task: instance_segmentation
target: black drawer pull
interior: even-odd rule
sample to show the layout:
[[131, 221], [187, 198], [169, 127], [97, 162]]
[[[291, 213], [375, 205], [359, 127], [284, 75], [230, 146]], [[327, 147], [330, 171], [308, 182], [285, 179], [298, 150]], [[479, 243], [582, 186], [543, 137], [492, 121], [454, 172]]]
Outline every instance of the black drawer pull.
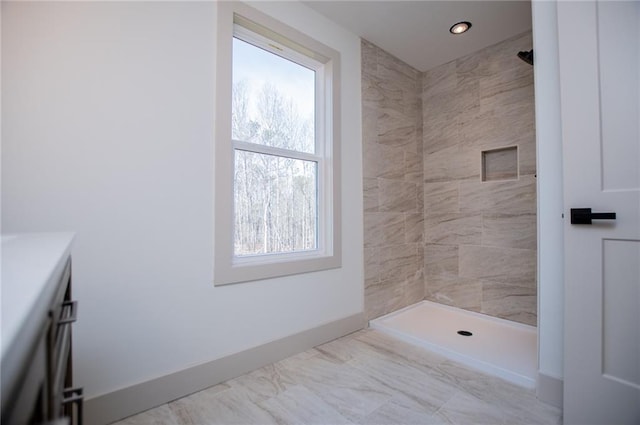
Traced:
[[[65, 413], [69, 416], [77, 418], [76, 425], [83, 425], [83, 390], [82, 386], [77, 388], [69, 388], [63, 390], [63, 397], [62, 404], [65, 409]], [[76, 407], [76, 411], [77, 415], [73, 415], [71, 411], [74, 404]]]
[[63, 310], [61, 311], [65, 312], [65, 307], [70, 307], [70, 312], [67, 317], [61, 318], [58, 323], [58, 326], [67, 324], [75, 322], [77, 319], [77, 309], [78, 301], [66, 301], [62, 303]]

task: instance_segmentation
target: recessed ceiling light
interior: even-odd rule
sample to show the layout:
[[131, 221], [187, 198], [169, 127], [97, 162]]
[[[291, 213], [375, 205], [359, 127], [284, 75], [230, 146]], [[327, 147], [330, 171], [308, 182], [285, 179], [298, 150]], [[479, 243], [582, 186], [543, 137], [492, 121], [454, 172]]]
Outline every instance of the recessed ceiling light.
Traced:
[[471, 28], [472, 24], [470, 22], [466, 21], [462, 21], [457, 23], [452, 26], [451, 27], [449, 31], [453, 34], [461, 34], [467, 31]]

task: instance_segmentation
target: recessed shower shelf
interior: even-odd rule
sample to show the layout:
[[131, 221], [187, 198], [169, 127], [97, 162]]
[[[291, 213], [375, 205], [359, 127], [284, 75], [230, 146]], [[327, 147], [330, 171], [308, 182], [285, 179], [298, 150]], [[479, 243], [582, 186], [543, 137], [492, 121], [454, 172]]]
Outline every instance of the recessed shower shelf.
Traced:
[[482, 181], [490, 181], [513, 180], [518, 179], [518, 155], [517, 146], [507, 147], [483, 151], [482, 152]]

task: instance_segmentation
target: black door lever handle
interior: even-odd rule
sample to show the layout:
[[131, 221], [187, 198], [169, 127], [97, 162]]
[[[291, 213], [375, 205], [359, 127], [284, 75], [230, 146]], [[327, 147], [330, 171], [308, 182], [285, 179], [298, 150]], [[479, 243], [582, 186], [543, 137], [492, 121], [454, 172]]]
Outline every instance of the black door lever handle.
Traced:
[[592, 213], [590, 208], [571, 208], [571, 224], [592, 224], [592, 220], [616, 220], [616, 212], [598, 213]]

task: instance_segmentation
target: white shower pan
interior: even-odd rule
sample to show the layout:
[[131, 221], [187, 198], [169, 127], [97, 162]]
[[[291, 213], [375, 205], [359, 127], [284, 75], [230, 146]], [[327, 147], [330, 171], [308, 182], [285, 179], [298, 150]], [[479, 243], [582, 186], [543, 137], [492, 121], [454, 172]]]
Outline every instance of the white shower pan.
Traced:
[[[537, 328], [514, 322], [427, 301], [423, 301], [411, 306], [370, 321], [370, 327], [386, 333], [413, 344], [418, 345], [456, 361], [524, 387], [535, 388], [537, 364]], [[458, 331], [471, 332], [471, 336], [460, 335]]]

